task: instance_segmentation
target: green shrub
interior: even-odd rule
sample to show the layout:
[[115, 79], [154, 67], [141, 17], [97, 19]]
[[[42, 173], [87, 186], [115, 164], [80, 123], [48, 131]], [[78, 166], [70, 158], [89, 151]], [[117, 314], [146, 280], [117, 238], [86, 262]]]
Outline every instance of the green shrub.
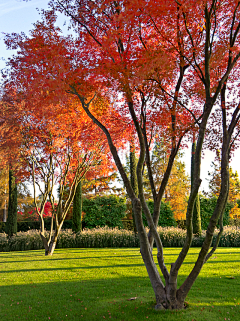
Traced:
[[[162, 201], [161, 204], [160, 212], [160, 216], [158, 225], [163, 227], [172, 226], [177, 226], [176, 220], [174, 219], [174, 215], [172, 210], [170, 204], [167, 202]], [[154, 202], [151, 200], [147, 202], [148, 207], [151, 213], [152, 214], [153, 214], [154, 208]], [[144, 213], [143, 214], [143, 222], [144, 226], [148, 226], [147, 221], [147, 220]]]
[[117, 196], [105, 196], [101, 197], [97, 197], [93, 199], [83, 199], [83, 211], [85, 215], [83, 219], [84, 223], [83, 226], [86, 228], [94, 228], [98, 226], [103, 227], [103, 226], [123, 228], [123, 224], [121, 219], [125, 216], [126, 206], [126, 200]]
[[[210, 219], [213, 213], [214, 209], [216, 205], [217, 199], [216, 197], [212, 198], [206, 198], [202, 196], [201, 195], [200, 200], [201, 218], [201, 222], [202, 230], [206, 230], [208, 226]], [[229, 203], [227, 203], [223, 217], [223, 225], [225, 226], [229, 224], [229, 213], [232, 207], [233, 206]], [[216, 226], [219, 227], [219, 225]]]
[[5, 227], [6, 223], [1, 221], [0, 222], [0, 233], [4, 233], [5, 231]]

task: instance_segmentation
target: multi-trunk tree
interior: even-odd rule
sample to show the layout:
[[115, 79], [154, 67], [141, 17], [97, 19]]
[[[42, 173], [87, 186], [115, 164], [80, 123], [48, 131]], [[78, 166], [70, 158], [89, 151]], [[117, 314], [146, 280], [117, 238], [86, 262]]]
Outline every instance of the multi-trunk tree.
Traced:
[[[55, 98], [67, 94], [78, 99], [79, 104], [94, 124], [98, 126], [105, 135], [111, 152], [132, 203], [134, 216], [140, 242], [141, 252], [155, 295], [157, 309], [183, 309], [186, 297], [204, 265], [215, 251], [222, 233], [222, 218], [228, 195], [229, 179], [228, 165], [231, 149], [236, 147], [240, 114], [239, 106], [227, 101], [230, 93], [238, 94], [239, 62], [240, 1], [197, 0], [174, 1], [169, 0], [159, 5], [159, 1], [126, 1], [52, 0], [51, 5], [54, 12], [60, 11], [69, 16], [74, 30], [73, 37], [64, 38], [54, 26], [55, 16], [52, 11], [45, 13], [43, 21], [37, 23], [29, 39], [13, 36], [6, 39], [7, 43], [20, 46], [21, 50], [17, 58], [10, 63], [13, 69], [12, 82], [21, 87], [24, 82], [30, 94], [38, 100], [44, 91], [46, 99], [51, 92]], [[160, 206], [177, 152], [186, 139], [191, 137], [194, 131], [198, 138], [196, 144], [193, 179], [186, 216], [187, 235], [182, 249], [169, 271], [165, 265], [162, 242], [156, 228], [160, 213]], [[221, 149], [221, 184], [220, 193], [206, 232], [206, 236], [194, 267], [181, 285], [177, 286], [178, 273], [189, 251], [193, 235], [193, 209], [201, 181], [200, 176], [201, 155], [204, 141], [217, 131], [216, 140]], [[136, 171], [138, 183], [138, 195], [136, 195], [119, 156], [118, 138], [124, 141], [134, 139], [139, 151], [139, 157]], [[152, 172], [150, 154], [151, 142], [163, 136], [168, 140], [168, 164], [159, 187], [156, 186]], [[144, 194], [142, 171], [146, 163], [154, 204], [154, 211], [152, 216], [147, 206]], [[163, 277], [164, 283], [152, 256], [153, 239], [157, 247], [157, 261]], [[213, 234], [219, 220], [220, 230], [216, 242], [210, 251]], [[147, 236], [142, 219], [142, 210], [147, 218], [150, 231]], [[128, 125], [131, 136], [123, 135]], [[99, 110], [94, 108], [100, 97], [101, 101]], [[211, 113], [215, 122], [208, 126]], [[38, 61], [36, 69], [32, 63], [34, 59]], [[214, 143], [214, 139], [209, 139], [209, 145]], [[107, 116], [101, 117], [102, 109]]]
[[[7, 108], [7, 115], [3, 123], [2, 132], [2, 150], [4, 150], [9, 146], [13, 146], [21, 161], [21, 166], [19, 166], [17, 175], [23, 180], [27, 180], [31, 181], [33, 185], [35, 209], [40, 219], [41, 227], [40, 235], [44, 245], [46, 255], [52, 255], [54, 251], [62, 225], [73, 201], [75, 193], [82, 179], [88, 174], [88, 178], [91, 179], [91, 173], [96, 176], [96, 167], [104, 176], [113, 169], [112, 162], [109, 157], [106, 143], [101, 138], [101, 133], [97, 127], [82, 113], [77, 115], [78, 110], [71, 109], [74, 104], [74, 100], [60, 102], [50, 105], [54, 108], [54, 112], [50, 110], [47, 101], [38, 102], [34, 96], [34, 102], [30, 96], [26, 99], [28, 92], [25, 86], [26, 93], [23, 98], [21, 93], [16, 95], [12, 96], [12, 90], [16, 89], [8, 82], [6, 82], [4, 101], [2, 112]], [[45, 211], [46, 205], [51, 202], [51, 210], [52, 214], [50, 234], [46, 233], [44, 226]], [[13, 131], [19, 132], [19, 146], [15, 146], [14, 136], [10, 135]], [[59, 186], [58, 199], [54, 194], [54, 187]], [[41, 108], [34, 109], [34, 103], [41, 104]], [[14, 123], [14, 127], [9, 130], [8, 123]], [[41, 197], [36, 197], [39, 191]], [[95, 104], [98, 111], [100, 113], [98, 109], [99, 105]]]

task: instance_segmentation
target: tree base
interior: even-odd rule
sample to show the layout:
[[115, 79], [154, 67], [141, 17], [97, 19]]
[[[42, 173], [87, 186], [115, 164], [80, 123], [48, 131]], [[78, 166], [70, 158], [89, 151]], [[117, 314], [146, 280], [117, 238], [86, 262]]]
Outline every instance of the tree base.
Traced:
[[183, 307], [182, 304], [178, 303], [180, 304], [175, 304], [175, 306], [165, 304], [164, 302], [163, 304], [159, 303], [151, 307], [157, 311], [166, 310], [175, 310], [177, 311], [187, 309], [189, 306], [188, 302], [184, 302], [184, 303]]

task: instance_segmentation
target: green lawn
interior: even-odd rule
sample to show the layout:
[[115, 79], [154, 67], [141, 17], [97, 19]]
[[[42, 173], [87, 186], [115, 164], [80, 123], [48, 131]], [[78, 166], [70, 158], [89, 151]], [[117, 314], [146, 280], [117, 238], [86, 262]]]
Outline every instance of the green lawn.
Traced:
[[[189, 294], [187, 301], [190, 307], [183, 311], [174, 312], [168, 311], [155, 311], [152, 307], [154, 303], [154, 295], [138, 249], [107, 249], [65, 249], [55, 250], [53, 257], [45, 258], [43, 250], [20, 252], [0, 253], [0, 320], [36, 320], [40, 321], [47, 320], [87, 320], [91, 321], [107, 319], [128, 321], [135, 320], [198, 320], [240, 320], [240, 248], [219, 248], [215, 254], [205, 266]], [[179, 283], [184, 279], [194, 264], [199, 248], [192, 248], [180, 272]], [[179, 248], [165, 249], [165, 257], [167, 265], [173, 262], [180, 250]], [[130, 297], [137, 297], [136, 301], [127, 301]]]

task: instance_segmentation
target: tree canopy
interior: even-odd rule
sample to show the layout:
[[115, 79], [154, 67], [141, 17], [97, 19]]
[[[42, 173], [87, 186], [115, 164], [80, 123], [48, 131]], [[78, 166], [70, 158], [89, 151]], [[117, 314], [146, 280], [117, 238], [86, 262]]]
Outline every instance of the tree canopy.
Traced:
[[[237, 147], [239, 140], [239, 124], [240, 112], [238, 98], [232, 101], [229, 97], [239, 97], [240, 17], [240, 2], [235, 0], [189, 0], [183, 1], [169, 0], [162, 2], [155, 0], [126, 1], [98, 0], [93, 2], [88, 0], [51, 0], [50, 4], [51, 10], [42, 12], [42, 20], [36, 23], [29, 37], [16, 34], [6, 36], [6, 44], [11, 48], [18, 48], [18, 54], [9, 60], [5, 87], [8, 92], [14, 93], [14, 103], [17, 102], [17, 112], [24, 113], [26, 109], [31, 112], [31, 117], [27, 116], [24, 120], [28, 123], [32, 116], [37, 119], [39, 111], [44, 118], [49, 119], [54, 132], [42, 130], [44, 138], [40, 143], [50, 142], [53, 136], [57, 144], [63, 140], [58, 136], [66, 130], [64, 123], [74, 136], [67, 135], [67, 140], [73, 142], [79, 127], [86, 129], [80, 131], [77, 140], [88, 152], [97, 146], [110, 151], [132, 203], [135, 222], [141, 246], [141, 252], [156, 298], [156, 309], [180, 309], [184, 307], [184, 301], [203, 266], [215, 251], [223, 230], [222, 219], [229, 192], [229, 159], [232, 151]], [[162, 242], [156, 228], [160, 214], [160, 207], [177, 153], [191, 138], [194, 132], [197, 138], [194, 160], [193, 179], [186, 214], [187, 235], [182, 250], [169, 271], [165, 265]], [[193, 235], [193, 209], [201, 182], [200, 173], [203, 143], [210, 149], [221, 149], [221, 185], [219, 195], [206, 232], [206, 237], [194, 267], [183, 283], [177, 288], [177, 279], [179, 271], [188, 253]], [[136, 171], [138, 186], [138, 195], [136, 195], [122, 163], [119, 153], [127, 142], [134, 143], [139, 155]], [[167, 150], [167, 164], [160, 183], [155, 183], [150, 151], [153, 143], [160, 141], [164, 137]], [[70, 17], [72, 36], [64, 36], [55, 24], [58, 11]], [[150, 212], [146, 202], [143, 185], [143, 170], [146, 165], [154, 207], [153, 213]], [[158, 263], [165, 282], [163, 282], [152, 255], [153, 240], [156, 244]], [[219, 220], [220, 230], [216, 242], [210, 251], [214, 231]], [[142, 210], [147, 220], [150, 231], [148, 235], [143, 225]], [[43, 124], [43, 117], [41, 123], [35, 122], [35, 131]], [[23, 134], [19, 124], [19, 137]], [[55, 118], [59, 119], [60, 123], [55, 124]], [[47, 150], [52, 151], [48, 143]]]

